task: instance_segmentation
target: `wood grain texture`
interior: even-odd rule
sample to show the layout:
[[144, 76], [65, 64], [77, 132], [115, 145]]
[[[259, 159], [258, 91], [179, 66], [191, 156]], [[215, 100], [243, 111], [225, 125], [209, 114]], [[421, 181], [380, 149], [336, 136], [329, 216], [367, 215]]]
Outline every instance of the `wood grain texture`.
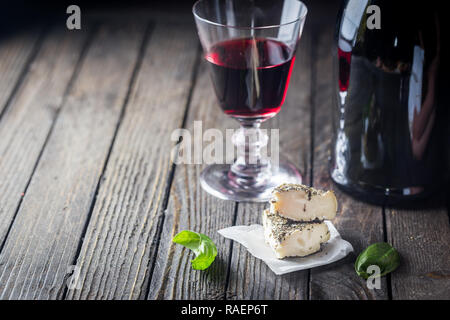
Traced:
[[329, 26], [323, 26], [317, 25], [315, 29], [318, 33], [316, 37], [315, 52], [315, 71], [317, 75], [315, 79], [314, 118], [314, 151], [313, 174], [313, 186], [322, 189], [331, 189], [335, 191], [338, 201], [338, 213], [333, 222], [342, 237], [353, 245], [355, 251], [342, 260], [326, 266], [312, 269], [310, 283], [310, 299], [387, 299], [387, 285], [385, 277], [382, 282], [382, 288], [378, 290], [369, 290], [363, 280], [359, 278], [354, 270], [354, 263], [358, 254], [367, 246], [375, 242], [383, 241], [383, 223], [382, 208], [366, 204], [352, 198], [338, 190], [332, 182], [328, 172], [328, 162], [330, 146], [332, 135], [332, 102], [331, 98], [333, 94], [332, 72], [332, 59], [331, 50], [333, 42], [333, 28]]
[[34, 32], [23, 32], [9, 36], [0, 38], [0, 113], [1, 115], [6, 105], [17, 86], [20, 86], [20, 82], [22, 75], [26, 73], [30, 61], [34, 58], [34, 54], [39, 44], [40, 38], [40, 31]]
[[0, 297], [4, 299], [51, 299], [60, 298], [64, 288], [69, 266], [73, 263], [77, 249], [106, 157], [119, 119], [144, 33], [143, 28], [124, 24], [116, 26], [101, 27], [95, 36], [68, 97], [57, 119], [53, 130], [22, 203], [0, 257]]
[[[237, 243], [233, 243], [232, 258], [230, 266], [230, 281], [227, 291], [226, 299], [238, 299], [303, 300], [307, 299], [309, 275], [308, 270], [294, 272], [283, 275], [275, 275], [265, 263], [249, 254], [245, 247]], [[239, 203], [236, 225], [250, 225], [256, 223], [261, 224], [261, 214], [266, 205], [261, 204]]]
[[[216, 230], [232, 225], [235, 212], [235, 202], [220, 200], [206, 193], [199, 184], [199, 178], [203, 165], [179, 164], [176, 168], [164, 221], [160, 242], [148, 295], [148, 299], [223, 299], [224, 295], [230, 246], [230, 242], [221, 237]], [[203, 132], [210, 128], [216, 128], [221, 130], [225, 136], [225, 128], [237, 128], [238, 124], [221, 111], [217, 103], [205, 62], [202, 60], [191, 102], [188, 116], [186, 122], [186, 128], [193, 134], [194, 121], [202, 121]], [[190, 260], [194, 258], [192, 253], [183, 247], [170, 242], [174, 235], [180, 231], [186, 229], [203, 233], [209, 236], [215, 243], [218, 249], [218, 255], [214, 263], [205, 271], [192, 270]]]
[[[312, 30], [310, 24], [306, 26], [297, 50], [295, 65], [292, 74], [286, 100], [279, 114], [266, 123], [266, 127], [280, 128], [280, 158], [284, 157], [297, 166], [301, 172], [304, 184], [310, 184], [311, 116], [310, 109], [311, 87], [311, 50]], [[280, 276], [275, 275], [264, 262], [253, 257], [244, 247], [237, 243], [233, 243], [233, 247], [230, 268], [230, 281], [227, 292], [227, 299], [306, 299], [309, 278], [307, 270]], [[258, 204], [239, 204], [236, 221], [236, 225], [248, 225], [257, 223], [262, 224], [261, 218], [262, 212], [266, 205]]]
[[[11, 101], [8, 108], [0, 122], [0, 243], [3, 242], [20, 201], [29, 181], [56, 116], [61, 105], [70, 80], [73, 75], [84, 44], [87, 37], [86, 32], [72, 33], [63, 30], [53, 29], [44, 40], [34, 61], [31, 65], [17, 93]], [[10, 73], [9, 78], [13, 78]]]
[[386, 214], [388, 241], [399, 251], [401, 258], [400, 267], [391, 275], [392, 293], [392, 299], [450, 299], [450, 228], [445, 199], [445, 194], [438, 194], [427, 202], [414, 209], [402, 209], [386, 208]]
[[171, 141], [171, 132], [181, 126], [190, 90], [193, 70], [198, 52], [198, 44], [193, 24], [166, 24], [158, 23], [151, 33], [141, 66], [105, 172], [103, 176], [95, 207], [90, 221], [77, 264], [81, 269], [80, 280], [83, 287], [79, 290], [69, 290], [67, 299], [135, 299], [145, 297], [148, 284], [149, 268], [154, 259], [160, 218], [163, 213], [164, 197], [166, 193], [171, 170], [170, 155], [176, 141]]
[[[170, 160], [176, 144], [171, 134], [175, 128], [185, 127], [193, 134], [194, 120], [202, 120], [203, 132], [209, 128], [237, 128], [238, 124], [223, 113], [218, 106], [205, 63], [199, 57], [198, 40], [189, 10], [157, 8], [150, 13], [140, 10], [128, 16], [119, 11], [91, 13], [91, 19], [104, 22], [96, 32], [84, 25], [82, 31], [49, 30], [42, 38], [36, 33], [0, 39], [0, 299], [331, 299], [450, 299], [450, 228], [448, 212], [449, 196], [441, 195], [414, 209], [385, 208], [383, 222], [383, 208], [362, 203], [339, 191], [329, 178], [328, 161], [332, 130], [332, 62], [331, 49], [336, 9], [332, 2], [305, 1], [309, 8], [305, 32], [300, 44], [287, 98], [280, 114], [264, 124], [264, 128], [280, 128], [280, 154], [299, 166], [306, 184], [335, 191], [339, 202], [338, 216], [333, 222], [344, 238], [353, 244], [355, 252], [344, 259], [328, 266], [277, 276], [262, 262], [252, 257], [242, 245], [223, 238], [215, 231], [233, 225], [247, 225], [261, 222], [261, 212], [266, 205], [223, 201], [209, 195], [200, 188], [199, 178], [203, 165], [174, 165]], [[369, 290], [353, 269], [356, 257], [368, 244], [386, 240], [397, 248], [401, 256], [400, 268], [387, 277], [382, 277], [382, 290]], [[213, 265], [205, 271], [192, 270], [190, 261], [194, 256], [190, 251], [171, 242], [174, 235], [185, 228], [209, 235], [217, 245], [219, 254]], [[79, 289], [67, 290], [72, 264], [77, 265]], [[148, 17], [156, 24], [146, 32]]]

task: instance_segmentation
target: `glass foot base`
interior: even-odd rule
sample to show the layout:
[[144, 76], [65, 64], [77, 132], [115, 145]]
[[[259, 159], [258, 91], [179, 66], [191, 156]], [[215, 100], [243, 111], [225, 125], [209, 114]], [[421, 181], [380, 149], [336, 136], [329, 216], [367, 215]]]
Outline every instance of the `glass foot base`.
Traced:
[[299, 172], [293, 164], [286, 162], [280, 162], [278, 170], [273, 170], [264, 181], [254, 185], [239, 183], [239, 179], [235, 179], [230, 170], [231, 165], [211, 165], [205, 168], [202, 172], [200, 178], [201, 185], [203, 189], [212, 195], [225, 200], [231, 200], [241, 202], [265, 202], [270, 199], [273, 188], [283, 183], [302, 183], [302, 178]]

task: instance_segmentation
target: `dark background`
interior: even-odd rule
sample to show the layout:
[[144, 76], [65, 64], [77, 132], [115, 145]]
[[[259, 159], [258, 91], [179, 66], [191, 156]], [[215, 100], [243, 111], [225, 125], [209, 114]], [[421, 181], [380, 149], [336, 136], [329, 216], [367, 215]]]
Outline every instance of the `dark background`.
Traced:
[[[141, 14], [145, 14], [145, 10], [155, 10], [173, 13], [174, 16], [180, 13], [189, 14], [193, 5], [196, 0], [120, 0], [44, 0], [16, 0], [12, 1], [2, 1], [0, 5], [0, 34], [4, 34], [27, 27], [31, 27], [37, 23], [49, 22], [60, 23], [65, 23], [67, 17], [66, 10], [68, 6], [74, 4], [80, 6], [82, 15], [85, 14], [107, 12], [119, 12], [123, 15], [130, 15], [130, 12], [137, 11]], [[401, 1], [404, 5], [404, 10], [406, 17], [411, 9], [417, 6], [425, 8], [435, 7], [439, 7], [438, 11], [444, 15], [448, 11], [444, 1], [432, 0], [425, 1]], [[326, 7], [331, 3], [339, 4], [345, 0], [302, 0], [309, 7], [313, 5], [316, 8]]]
[[[67, 17], [66, 10], [68, 6], [74, 4], [80, 6], [83, 21], [83, 15], [98, 14], [109, 12], [113, 12], [124, 17], [131, 16], [136, 12], [140, 15], [144, 15], [148, 11], [160, 11], [175, 17], [180, 14], [189, 15], [195, 0], [167, 0], [163, 1], [159, 0], [124, 0], [120, 1], [116, 0], [63, 0], [59, 1], [43, 0], [38, 1], [26, 0], [4, 1], [0, 6], [0, 35], [10, 34], [10, 33], [44, 23], [58, 23], [65, 24]], [[338, 0], [302, 0], [307, 5], [311, 3], [332, 3], [341, 2]]]
[[187, 0], [178, 1], [172, 0], [161, 1], [151, 0], [131, 0], [127, 1], [109, 0], [64, 0], [58, 1], [52, 0], [39, 0], [35, 1], [29, 0], [17, 0], [1, 2], [0, 7], [0, 36], [28, 28], [32, 28], [38, 24], [49, 23], [65, 23], [68, 16], [66, 10], [68, 6], [74, 4], [80, 6], [82, 17], [87, 14], [109, 12], [115, 12], [120, 13], [124, 16], [129, 15], [137, 10], [142, 14], [147, 10], [162, 10], [176, 14], [182, 12], [190, 12], [192, 6], [195, 1]]

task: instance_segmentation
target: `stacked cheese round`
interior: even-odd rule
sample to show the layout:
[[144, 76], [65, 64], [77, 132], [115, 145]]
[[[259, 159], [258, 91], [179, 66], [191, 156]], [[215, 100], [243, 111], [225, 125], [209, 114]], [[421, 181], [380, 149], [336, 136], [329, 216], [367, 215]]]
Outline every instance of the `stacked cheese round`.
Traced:
[[323, 191], [302, 185], [298, 184], [283, 184], [274, 189], [270, 203], [270, 209], [263, 211], [263, 222], [265, 239], [272, 248], [279, 259], [286, 257], [299, 256], [307, 256], [320, 250], [321, 244], [329, 240], [331, 234], [323, 220], [330, 220], [335, 217], [337, 209], [337, 201], [333, 191]]

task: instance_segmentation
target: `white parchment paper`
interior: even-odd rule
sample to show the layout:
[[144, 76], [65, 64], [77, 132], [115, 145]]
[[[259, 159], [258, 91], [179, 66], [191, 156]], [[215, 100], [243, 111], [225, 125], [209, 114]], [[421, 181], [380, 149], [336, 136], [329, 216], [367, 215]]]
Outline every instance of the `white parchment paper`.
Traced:
[[340, 235], [334, 226], [330, 221], [325, 221], [330, 231], [330, 239], [323, 247], [321, 251], [306, 257], [286, 258], [281, 260], [276, 257], [271, 248], [265, 241], [264, 236], [263, 225], [254, 224], [249, 226], [235, 226], [218, 230], [220, 235], [238, 242], [247, 248], [248, 251], [255, 257], [264, 261], [275, 274], [279, 275], [287, 273], [311, 268], [332, 263], [343, 258], [348, 254], [353, 251], [352, 245], [348, 242], [342, 239]]

